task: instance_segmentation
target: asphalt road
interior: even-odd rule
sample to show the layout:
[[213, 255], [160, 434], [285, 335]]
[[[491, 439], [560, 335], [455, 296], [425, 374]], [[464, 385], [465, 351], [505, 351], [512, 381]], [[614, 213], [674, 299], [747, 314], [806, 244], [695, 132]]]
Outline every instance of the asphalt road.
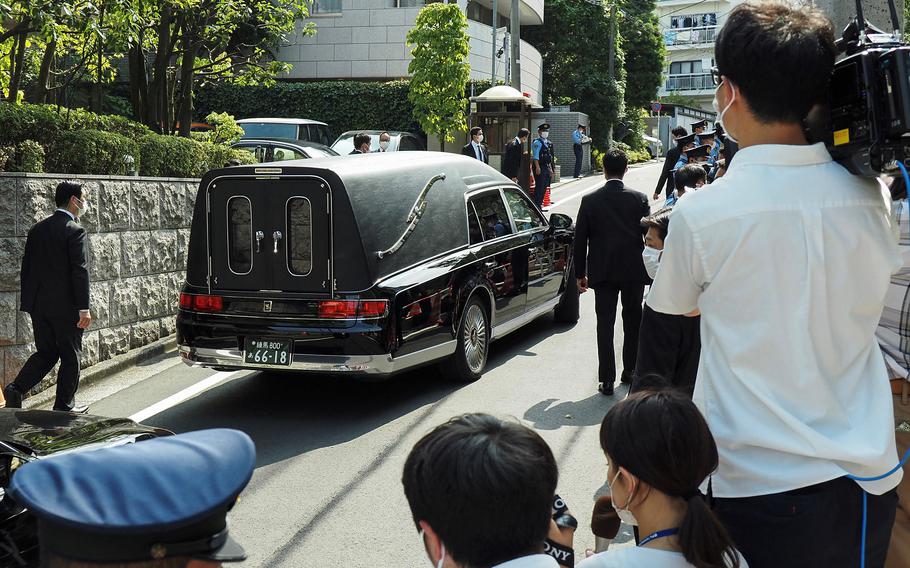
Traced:
[[[230, 516], [231, 532], [249, 553], [248, 567], [323, 567], [331, 565], [370, 568], [377, 566], [416, 567], [429, 566], [401, 488], [401, 471], [409, 449], [429, 429], [457, 414], [481, 411], [514, 418], [536, 429], [551, 446], [560, 468], [559, 491], [580, 521], [574, 545], [579, 559], [595, 541], [588, 528], [593, 500], [607, 490], [605, 460], [598, 443], [598, 427], [606, 410], [626, 393], [623, 386], [612, 399], [596, 393], [595, 323], [593, 291], [581, 296], [581, 319], [574, 327], [561, 326], [548, 315], [494, 344], [484, 377], [471, 385], [453, 385], [444, 381], [432, 366], [380, 383], [359, 383], [347, 379], [249, 372], [223, 373], [185, 367], [172, 352], [79, 391], [80, 402], [90, 403], [93, 415], [126, 416], [178, 432], [217, 427], [231, 427], [246, 431], [256, 442], [258, 459], [255, 475]], [[582, 195], [602, 186], [603, 178], [595, 175], [556, 189], [552, 211], [575, 215]], [[657, 162], [631, 169], [626, 184], [651, 194], [661, 167]], [[617, 362], [621, 362], [621, 321], [617, 321]], [[618, 542], [630, 542], [632, 532], [624, 526]]]

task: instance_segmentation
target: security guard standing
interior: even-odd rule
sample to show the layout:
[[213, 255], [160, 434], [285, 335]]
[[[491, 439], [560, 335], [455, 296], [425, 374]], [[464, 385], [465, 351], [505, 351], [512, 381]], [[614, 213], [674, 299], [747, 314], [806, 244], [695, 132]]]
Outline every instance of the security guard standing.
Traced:
[[573, 149], [575, 158], [574, 173], [573, 177], [577, 178], [581, 177], [581, 173], [583, 158], [583, 145], [590, 143], [591, 139], [586, 134], [586, 126], [582, 124], [578, 124], [576, 131], [573, 134]]
[[226, 516], [251, 478], [255, 461], [255, 450], [252, 439], [238, 430], [215, 429], [193, 432], [110, 448], [65, 454], [52, 459], [29, 462], [17, 470], [8, 489], [9, 495], [37, 518], [43, 568], [100, 567], [118, 564], [142, 563], [143, 568], [217, 568], [224, 562], [239, 562], [246, 558], [245, 552], [228, 534]]
[[549, 136], [550, 124], [544, 123], [538, 127], [538, 137], [533, 140], [532, 145], [532, 168], [535, 178], [534, 200], [538, 208], [542, 209], [546, 189], [550, 184], [552, 175], [554, 171], [553, 164], [553, 144], [548, 140]]
[[701, 135], [707, 127], [708, 121], [706, 120], [702, 120], [692, 124], [693, 133], [695, 134], [695, 142], [696, 146], [702, 145], [701, 139]]

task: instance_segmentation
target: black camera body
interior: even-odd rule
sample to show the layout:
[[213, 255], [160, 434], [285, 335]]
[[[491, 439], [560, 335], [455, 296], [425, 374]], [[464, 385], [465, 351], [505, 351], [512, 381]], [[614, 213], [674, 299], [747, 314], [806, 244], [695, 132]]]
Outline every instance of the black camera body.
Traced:
[[910, 81], [910, 46], [898, 46], [891, 48], [869, 48], [844, 58], [836, 64], [832, 76], [829, 98], [829, 115], [826, 142], [832, 157], [854, 174], [873, 177], [886, 173], [894, 173], [897, 169], [894, 161], [900, 161], [910, 166]]

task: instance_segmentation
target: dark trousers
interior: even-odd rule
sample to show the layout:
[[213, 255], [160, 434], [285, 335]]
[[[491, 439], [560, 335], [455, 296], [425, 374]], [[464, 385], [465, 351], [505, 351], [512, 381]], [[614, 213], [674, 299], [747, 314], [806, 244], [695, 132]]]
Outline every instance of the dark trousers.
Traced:
[[658, 312], [645, 305], [643, 309], [638, 348], [635, 378], [629, 392], [635, 392], [645, 387], [655, 387], [656, 374], [669, 386], [680, 389], [691, 397], [694, 390], [700, 355], [700, 317], [687, 317], [683, 315], [671, 315]]
[[623, 378], [631, 379], [635, 370], [642, 314], [643, 284], [625, 284], [599, 283], [594, 286], [595, 298], [595, 309], [597, 320], [597, 343], [599, 367], [598, 381], [612, 385], [615, 381], [616, 371], [614, 348], [614, 330], [617, 306], [617, 300], [621, 298], [624, 339], [622, 351], [623, 365]]
[[583, 148], [581, 144], [573, 144], [573, 148], [575, 157], [574, 176], [576, 178], [580, 177], [581, 173], [582, 164], [583, 158]]
[[540, 165], [541, 170], [540, 174], [536, 174], [535, 178], [534, 201], [538, 208], [542, 209], [542, 205], [544, 201], [544, 197], [547, 187], [549, 187], [551, 178], [551, 173], [548, 166]]
[[[811, 566], [830, 568], [855, 568], [860, 566], [863, 491], [855, 482], [844, 477], [827, 482], [788, 492], [747, 498], [714, 498], [713, 507], [751, 568], [805, 568]], [[868, 525], [866, 539], [866, 568], [881, 568], [884, 564], [888, 549], [898, 501], [896, 491], [892, 490], [880, 496], [868, 495]]]
[[83, 330], [76, 326], [76, 321], [65, 318], [53, 317], [34, 312], [31, 317], [37, 351], [27, 361], [20, 371], [13, 383], [19, 392], [26, 393], [38, 384], [52, 369], [59, 359], [61, 364], [58, 372], [54, 410], [71, 410], [75, 404], [74, 398], [79, 382]]

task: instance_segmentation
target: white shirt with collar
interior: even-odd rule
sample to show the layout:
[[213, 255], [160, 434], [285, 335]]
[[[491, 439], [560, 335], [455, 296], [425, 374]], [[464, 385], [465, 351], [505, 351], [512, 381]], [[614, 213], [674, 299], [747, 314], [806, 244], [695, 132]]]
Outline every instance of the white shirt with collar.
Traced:
[[471, 144], [474, 150], [476, 158], [479, 160], [483, 161], [483, 150], [481, 145], [476, 142], [472, 140]]
[[62, 212], [68, 215], [73, 221], [77, 220], [75, 215], [73, 213], [66, 209], [62, 208], [59, 208], [55, 210], [61, 212]]
[[[705, 416], [719, 447], [720, 464], [712, 479], [714, 496], [731, 498], [773, 494], [828, 481], [849, 474], [867, 478], [887, 473], [897, 464], [892, 403], [884, 363], [874, 337], [890, 276], [901, 264], [890, 215], [890, 199], [877, 181], [853, 176], [833, 161], [822, 143], [810, 146], [762, 145], [741, 149], [724, 177], [680, 200], [674, 211], [657, 276], [646, 303], [654, 310], [672, 315], [701, 310], [702, 352], [693, 400]], [[882, 481], [859, 483], [868, 492], [879, 495], [895, 487], [903, 477], [900, 471]]]
[[545, 554], [535, 554], [518, 558], [497, 565], [492, 568], [559, 568], [558, 564], [554, 558]]

